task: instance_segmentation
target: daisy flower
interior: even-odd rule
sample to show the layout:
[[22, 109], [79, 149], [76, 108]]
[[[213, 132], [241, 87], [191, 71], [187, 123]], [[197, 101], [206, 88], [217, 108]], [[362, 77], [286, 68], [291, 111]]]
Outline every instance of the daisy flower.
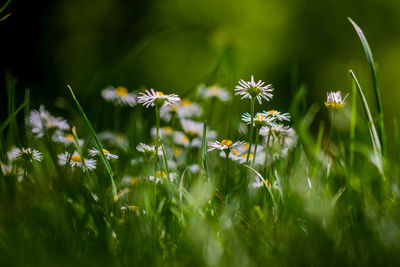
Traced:
[[224, 88], [218, 87], [220, 86], [215, 85], [208, 87], [203, 84], [202, 84], [198, 86], [198, 96], [199, 96], [204, 99], [208, 99], [215, 98], [219, 99], [221, 101], [226, 102], [231, 100], [231, 96], [229, 92]]
[[229, 151], [240, 147], [245, 143], [242, 141], [238, 141], [234, 143], [230, 140], [229, 139], [225, 139], [220, 142], [219, 141], [209, 142], [208, 143], [208, 151], [211, 151], [216, 149], [218, 150], [225, 151]]
[[72, 169], [79, 168], [84, 172], [88, 170], [92, 170], [96, 168], [96, 160], [92, 159], [87, 159], [83, 158], [75, 151], [72, 155], [72, 157], [70, 153], [66, 152], [63, 153], [58, 155], [58, 161], [59, 165], [64, 166], [67, 164], [69, 157], [70, 159], [69, 163]]
[[327, 101], [325, 102], [325, 106], [329, 109], [335, 110], [339, 110], [343, 108], [345, 104], [345, 100], [349, 94], [347, 94], [342, 100], [341, 91], [334, 92], [332, 91], [328, 93], [327, 94]]
[[99, 133], [98, 136], [99, 139], [106, 142], [109, 146], [119, 148], [123, 150], [127, 150], [129, 145], [129, 143], [126, 137], [121, 133], [114, 133], [107, 131], [105, 132]]
[[[66, 146], [73, 144], [74, 144], [74, 137], [73, 135], [69, 133], [65, 133], [61, 131], [56, 131], [52, 137], [52, 140], [55, 142], [62, 143]], [[80, 146], [83, 146], [84, 141], [82, 140], [84, 139], [79, 139], [78, 142]]]
[[12, 167], [9, 165], [3, 164], [5, 163], [0, 162], [0, 165], [3, 176], [7, 176], [11, 175], [12, 171]]
[[[111, 153], [107, 150], [103, 148], [102, 150], [105, 156], [108, 160], [114, 159], [118, 159], [118, 156]], [[93, 157], [101, 154], [99, 150], [95, 148], [91, 149], [89, 149], [89, 155]]]
[[277, 137], [286, 135], [290, 133], [294, 129], [290, 130], [291, 128], [282, 124], [275, 124], [270, 127], [266, 126], [261, 128], [260, 131], [260, 135], [268, 137], [270, 130], [272, 131], [273, 135], [275, 135]]
[[154, 89], [149, 89], [151, 90], [145, 90], [145, 93], [140, 93], [137, 99], [139, 103], [143, 104], [146, 108], [156, 106], [160, 107], [165, 106], [173, 106], [178, 103], [179, 103], [181, 99], [180, 99], [178, 95], [174, 94], [170, 94], [166, 95], [160, 91], [154, 91]]
[[262, 180], [258, 179], [256, 181], [251, 183], [251, 187], [256, 188], [264, 187], [268, 186], [270, 188], [272, 187], [271, 183], [266, 179], [265, 181], [260, 181]]
[[10, 162], [14, 162], [21, 159], [21, 160], [25, 160], [31, 162], [36, 161], [40, 162], [43, 158], [42, 153], [35, 149], [27, 148], [21, 148], [13, 147], [7, 154], [8, 158]]
[[274, 90], [271, 84], [265, 85], [264, 87], [264, 82], [260, 79], [256, 84], [253, 76], [251, 76], [251, 81], [244, 81], [243, 79], [239, 81], [239, 85], [236, 86], [235, 91], [235, 95], [239, 95], [243, 97], [241, 99], [247, 98], [252, 99], [257, 99], [260, 105], [262, 103], [262, 99], [269, 101], [272, 97], [273, 96], [270, 92]]
[[[270, 126], [274, 126], [275, 125], [274, 120], [276, 119], [272, 118], [274, 117], [268, 116], [264, 113], [258, 113], [254, 116], [253, 121], [253, 125], [256, 127]], [[248, 113], [244, 113], [242, 116], [242, 121], [243, 121], [247, 124], [251, 124], [251, 115]]]
[[[147, 178], [151, 181], [155, 181], [157, 185], [160, 181], [161, 184], [163, 184], [163, 180], [167, 179], [167, 175], [165, 171], [157, 171], [155, 176], [150, 176]], [[170, 172], [169, 174], [169, 178], [170, 182], [172, 182], [176, 180], [177, 176], [178, 175], [174, 172]]]
[[199, 136], [202, 136], [203, 132], [203, 127], [204, 127], [203, 123], [199, 122], [194, 122], [196, 121], [182, 119], [181, 122], [181, 123], [184, 133], [189, 137], [187, 138], [192, 139]]
[[[250, 161], [253, 161], [257, 164], [262, 165], [264, 164], [265, 160], [265, 152], [262, 151], [260, 147], [258, 150], [257, 148], [257, 152], [256, 154], [252, 153], [249, 154], [249, 158], [247, 152], [236, 156], [236, 157], [232, 158], [235, 160], [240, 164], [245, 164], [247, 160], [248, 157]], [[254, 155], [255, 157], [255, 161], [254, 159]]]
[[[139, 143], [136, 148], [138, 151], [144, 153], [145, 155], [149, 155], [152, 156], [156, 154], [156, 146], [154, 145], [148, 145], [143, 143]], [[161, 156], [162, 154], [162, 148], [160, 147], [158, 147], [158, 155]]]
[[268, 110], [270, 111], [265, 111], [262, 113], [266, 116], [271, 117], [280, 121], [290, 121], [290, 114], [288, 113], [284, 113], [282, 114], [281, 112], [274, 110]]
[[190, 100], [186, 99], [181, 99], [183, 100], [179, 103], [172, 106], [163, 106], [160, 111], [160, 117], [166, 121], [170, 121], [173, 116], [174, 112], [179, 118], [186, 118], [197, 117], [202, 115], [202, 108], [196, 103], [192, 103]]
[[189, 147], [190, 144], [192, 148], [193, 147], [200, 147], [201, 145], [201, 139], [202, 138], [198, 137], [191, 139], [185, 134], [184, 133], [179, 131], [175, 131], [174, 134], [174, 143], [185, 147]]
[[[165, 137], [173, 136], [174, 132], [173, 128], [172, 128], [168, 126], [165, 126], [160, 128], [160, 136], [162, 137], [167, 136]], [[156, 137], [156, 133], [157, 129], [155, 127], [151, 129], [151, 134], [155, 139]]]
[[59, 117], [53, 117], [48, 111], [43, 108], [40, 111], [36, 110], [32, 110], [29, 117], [28, 121], [28, 125], [30, 126], [33, 133], [39, 138], [43, 137], [44, 134], [47, 129], [51, 129], [62, 130], [62, 131], [71, 129], [67, 122], [63, 118]]
[[129, 93], [126, 87], [120, 86], [116, 87], [110, 86], [106, 88], [101, 92], [101, 93], [103, 97], [106, 101], [111, 102], [117, 105], [127, 105], [131, 107], [133, 107], [136, 103], [136, 94], [133, 93]]

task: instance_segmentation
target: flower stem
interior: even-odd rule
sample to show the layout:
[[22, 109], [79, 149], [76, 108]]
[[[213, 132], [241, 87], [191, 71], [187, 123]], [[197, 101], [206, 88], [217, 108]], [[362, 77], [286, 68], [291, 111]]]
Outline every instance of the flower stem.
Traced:
[[257, 149], [259, 138], [259, 128], [256, 128], [256, 137], [254, 150], [253, 159], [252, 165], [254, 166], [255, 162]]
[[254, 114], [255, 98], [251, 98], [251, 118], [250, 131], [249, 142], [249, 146], [246, 159], [246, 164], [248, 164], [249, 160], [249, 158], [251, 150], [252, 143], [253, 137], [253, 129], [254, 127], [253, 122]]
[[266, 145], [266, 149], [265, 154], [266, 152], [265, 159], [265, 164], [264, 162], [265, 168], [265, 173], [264, 177], [267, 178], [268, 172], [268, 166], [270, 154], [270, 149], [269, 151], [270, 145], [270, 139], [272, 134], [272, 130], [270, 126], [269, 127], [269, 128], [267, 140]]

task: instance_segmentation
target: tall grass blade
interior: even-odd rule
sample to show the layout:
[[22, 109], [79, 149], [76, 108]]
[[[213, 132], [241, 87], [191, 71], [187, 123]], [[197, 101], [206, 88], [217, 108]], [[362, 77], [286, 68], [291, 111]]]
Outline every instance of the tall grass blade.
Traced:
[[382, 147], [382, 152], [384, 156], [386, 153], [386, 137], [384, 125], [383, 114], [383, 109], [380, 89], [378, 84], [378, 80], [374, 61], [371, 49], [363, 32], [359, 26], [350, 18], [347, 18], [351, 23], [356, 31], [360, 39], [364, 49], [370, 67], [375, 95], [378, 112], [378, 116], [379, 136]]
[[207, 169], [207, 164], [206, 160], [207, 150], [206, 136], [207, 132], [207, 123], [208, 122], [204, 121], [203, 129], [202, 142], [202, 167], [204, 172], [206, 173]]
[[26, 106], [29, 101], [29, 99], [25, 99], [25, 101], [10, 115], [8, 117], [5, 121], [0, 124], [0, 137], [7, 126], [8, 126], [13, 119], [15, 119], [15, 116]]
[[[1, 14], [10, 3], [12, 0], [8, 0], [1, 8], [0, 6], [0, 12]], [[0, 18], [0, 22], [4, 20], [10, 16], [12, 14], [8, 14], [4, 16], [5, 17]]]
[[85, 123], [90, 132], [95, 143], [95, 145], [99, 152], [103, 162], [105, 165], [108, 172], [110, 176], [113, 196], [117, 196], [117, 190], [116, 185], [114, 179], [114, 173], [109, 162], [105, 156], [102, 147], [98, 138], [90, 122], [84, 112], [83, 109], [80, 104], [76, 98], [74, 93], [72, 89], [68, 84], [67, 86], [72, 96]]
[[353, 79], [352, 86], [352, 100], [351, 105], [352, 103], [350, 130], [350, 157], [349, 155], [350, 169], [352, 172], [353, 168], [354, 161], [355, 141], [355, 134], [357, 119], [357, 87], [355, 82]]
[[373, 122], [373, 120], [367, 101], [360, 85], [353, 71], [351, 69], [349, 72], [353, 79], [356, 84], [357, 89], [363, 104], [364, 111], [368, 121], [368, 126], [372, 142], [374, 149], [374, 153], [373, 157], [375, 162], [374, 164], [376, 165], [383, 176], [385, 178], [382, 167], [383, 165], [382, 152], [381, 145], [377, 131]]

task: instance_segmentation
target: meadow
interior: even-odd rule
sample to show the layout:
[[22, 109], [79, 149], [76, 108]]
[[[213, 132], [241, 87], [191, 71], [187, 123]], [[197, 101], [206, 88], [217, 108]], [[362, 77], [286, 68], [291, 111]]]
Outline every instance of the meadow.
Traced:
[[[101, 91], [102, 102], [93, 104], [104, 108], [89, 111], [77, 92], [66, 83], [65, 88], [70, 97], [64, 104], [69, 113], [60, 113], [51, 102], [36, 106], [31, 105], [32, 96], [28, 88], [21, 103], [16, 96], [17, 78], [6, 72], [7, 104], [7, 118], [0, 123], [0, 266], [189, 266], [397, 266], [400, 262], [399, 228], [400, 224], [399, 186], [400, 134], [396, 119], [393, 133], [388, 134], [383, 119], [383, 107], [374, 58], [363, 31], [350, 19], [351, 24], [360, 40], [370, 68], [370, 81], [359, 81], [356, 73], [349, 69], [348, 89], [341, 91], [328, 89], [326, 98], [317, 103], [306, 103], [307, 87], [298, 87], [288, 110], [280, 110], [273, 102], [274, 93], [279, 89], [261, 77], [244, 77], [232, 88], [205, 82], [183, 97], [168, 89], [150, 88], [135, 90], [122, 85], [105, 85]], [[350, 115], [348, 132], [339, 132], [336, 126], [346, 115]], [[240, 99], [241, 105], [248, 107], [246, 114], [236, 115], [233, 98]], [[316, 116], [322, 109], [328, 112], [330, 121], [317, 120]], [[373, 81], [373, 92], [365, 95], [362, 84]]]

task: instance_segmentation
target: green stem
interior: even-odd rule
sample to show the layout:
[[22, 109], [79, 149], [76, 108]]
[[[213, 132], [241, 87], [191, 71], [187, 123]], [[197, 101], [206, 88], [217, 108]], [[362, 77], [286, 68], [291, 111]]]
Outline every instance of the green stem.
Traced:
[[265, 173], [264, 177], [267, 178], [268, 172], [268, 161], [270, 154], [269, 147], [270, 149], [270, 139], [272, 134], [272, 130], [270, 126], [269, 125], [269, 130], [267, 140], [266, 147], [265, 164], [264, 162], [265, 168]]
[[248, 164], [249, 160], [249, 158], [251, 150], [252, 143], [253, 137], [253, 129], [254, 127], [253, 122], [254, 114], [255, 98], [252, 98], [251, 101], [251, 118], [250, 131], [249, 142], [249, 146], [246, 159], [246, 164]]
[[254, 151], [253, 160], [252, 164], [254, 167], [256, 157], [257, 149], [259, 138], [259, 128], [256, 128], [256, 137]]

